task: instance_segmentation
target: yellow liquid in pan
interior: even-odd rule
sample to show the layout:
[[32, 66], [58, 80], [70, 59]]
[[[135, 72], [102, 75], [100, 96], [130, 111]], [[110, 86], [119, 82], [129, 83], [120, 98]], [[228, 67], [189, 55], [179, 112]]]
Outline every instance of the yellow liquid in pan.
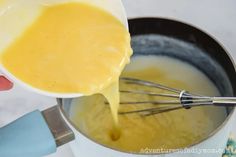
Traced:
[[[155, 149], [160, 148], [179, 148], [188, 146], [199, 141], [208, 135], [223, 122], [226, 116], [226, 113], [224, 108], [210, 106], [204, 107], [198, 107], [187, 110], [183, 109], [170, 112], [147, 117], [142, 117], [138, 114], [126, 115], [119, 115], [120, 132], [120, 136], [118, 140], [113, 140], [112, 136], [113, 128], [112, 129], [113, 122], [109, 106], [104, 104], [105, 98], [100, 95], [95, 95], [86, 97], [78, 98], [74, 103], [73, 113], [71, 118], [77, 127], [84, 133], [96, 141], [107, 146], [121, 150], [139, 152], [143, 149], [147, 148], [151, 148]], [[172, 87], [180, 89], [184, 89], [192, 92], [199, 93], [204, 95], [213, 96], [219, 95], [218, 91], [211, 81], [202, 73], [193, 67], [178, 60], [164, 57], [158, 57], [152, 56], [150, 57], [135, 57], [127, 67], [122, 76], [134, 77], [152, 81]], [[135, 101], [156, 100], [157, 98], [146, 96], [121, 94], [121, 101]], [[124, 111], [147, 108], [152, 106], [142, 105], [138, 107], [133, 105], [127, 106], [120, 105], [120, 110]], [[136, 90], [138, 89], [151, 91], [153, 90], [142, 87], [140, 88], [120, 83], [120, 89], [129, 89]]]
[[110, 14], [100, 9], [93, 6], [81, 3], [67, 3], [44, 7], [42, 13], [26, 31], [0, 55], [0, 60], [4, 67], [17, 78], [31, 86], [44, 91], [58, 93], [80, 93], [86, 95], [90, 95], [96, 93], [102, 93], [110, 102], [115, 124], [118, 125], [117, 113], [119, 101], [118, 84], [118, 78], [125, 65], [129, 62], [129, 58], [132, 53], [130, 45], [130, 36], [126, 28], [120, 21]]

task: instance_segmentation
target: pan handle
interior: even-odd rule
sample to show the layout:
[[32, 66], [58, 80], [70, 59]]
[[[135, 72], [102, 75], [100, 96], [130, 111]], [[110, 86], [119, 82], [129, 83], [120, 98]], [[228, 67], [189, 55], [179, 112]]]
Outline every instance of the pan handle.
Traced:
[[14, 157], [18, 156], [31, 157], [38, 157], [46, 155], [52, 153], [56, 151], [56, 144], [53, 136], [49, 128], [40, 111], [37, 110], [27, 114], [13, 122], [7, 125], [0, 129], [0, 156], [5, 157]]
[[39, 157], [47, 155], [56, 152], [56, 147], [66, 143], [74, 139], [74, 135], [70, 128], [66, 124], [61, 116], [59, 112], [58, 106], [54, 106], [54, 107], [47, 109], [41, 113], [41, 112], [37, 110], [27, 114], [11, 123], [1, 128], [0, 129], [0, 157], [14, 157], [18, 156], [27, 157]]

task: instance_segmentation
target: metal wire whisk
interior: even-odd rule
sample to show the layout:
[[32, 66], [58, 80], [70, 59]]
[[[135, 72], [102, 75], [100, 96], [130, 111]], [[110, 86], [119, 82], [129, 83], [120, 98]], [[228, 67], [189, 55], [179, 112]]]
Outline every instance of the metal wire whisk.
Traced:
[[133, 110], [129, 111], [122, 111], [118, 113], [121, 114], [129, 114], [138, 113], [144, 116], [148, 116], [156, 114], [175, 110], [184, 108], [187, 109], [198, 106], [214, 105], [219, 106], [235, 106], [236, 104], [236, 97], [212, 97], [199, 95], [190, 93], [184, 90], [180, 90], [162, 85], [157, 83], [147, 81], [134, 78], [133, 78], [124, 77], [119, 80], [123, 82], [121, 83], [131, 84], [153, 88], [156, 88], [161, 89], [162, 92], [158, 93], [156, 92], [152, 92], [141, 90], [120, 90], [121, 93], [130, 94], [143, 94], [155, 97], [165, 97], [169, 99], [167, 100], [143, 101], [121, 101], [120, 104], [123, 105], [137, 105], [152, 104], [155, 106], [149, 108]]

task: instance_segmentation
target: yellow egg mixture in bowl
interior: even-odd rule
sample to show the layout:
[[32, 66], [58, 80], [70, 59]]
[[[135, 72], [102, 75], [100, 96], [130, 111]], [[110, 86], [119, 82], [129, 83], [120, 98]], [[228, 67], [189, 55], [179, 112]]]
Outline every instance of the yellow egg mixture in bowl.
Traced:
[[12, 79], [27, 88], [42, 94], [57, 97], [74, 97], [82, 95], [88, 95], [100, 92], [118, 79], [121, 72], [125, 65], [129, 62], [129, 58], [132, 53], [130, 46], [130, 37], [127, 26], [127, 22], [124, 10], [120, 1], [84, 0], [55, 0], [51, 1], [45, 0], [27, 1], [23, 0], [15, 1], [4, 1], [0, 2], [0, 68]]

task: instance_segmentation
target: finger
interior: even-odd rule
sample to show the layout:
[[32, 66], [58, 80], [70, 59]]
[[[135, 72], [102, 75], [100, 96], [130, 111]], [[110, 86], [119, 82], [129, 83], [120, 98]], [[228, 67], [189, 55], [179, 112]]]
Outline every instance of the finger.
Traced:
[[11, 82], [3, 76], [0, 76], [0, 91], [4, 90], [8, 90], [12, 88], [13, 87], [13, 83]]

